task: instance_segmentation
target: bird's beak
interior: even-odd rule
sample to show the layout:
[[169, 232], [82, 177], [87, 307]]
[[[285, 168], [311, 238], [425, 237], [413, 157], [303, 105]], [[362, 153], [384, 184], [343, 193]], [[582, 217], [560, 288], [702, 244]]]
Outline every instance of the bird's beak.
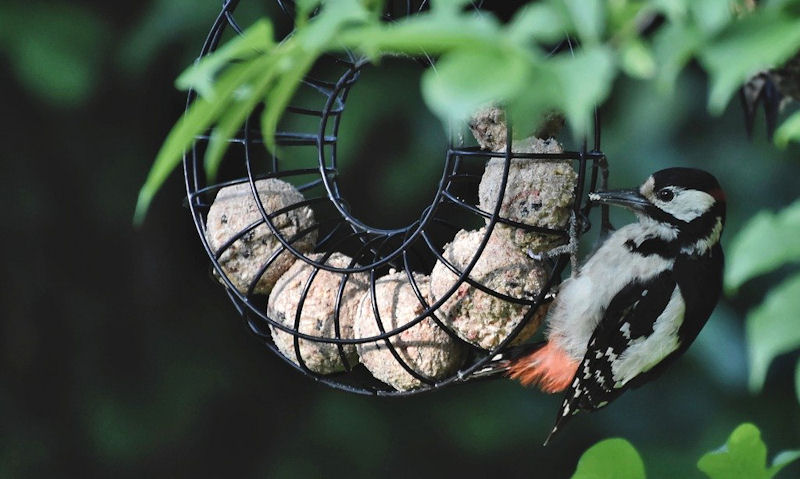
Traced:
[[636, 212], [644, 212], [647, 207], [650, 206], [650, 202], [636, 190], [615, 190], [611, 191], [602, 191], [589, 194], [589, 199], [593, 202], [604, 204], [615, 205], [621, 206]]

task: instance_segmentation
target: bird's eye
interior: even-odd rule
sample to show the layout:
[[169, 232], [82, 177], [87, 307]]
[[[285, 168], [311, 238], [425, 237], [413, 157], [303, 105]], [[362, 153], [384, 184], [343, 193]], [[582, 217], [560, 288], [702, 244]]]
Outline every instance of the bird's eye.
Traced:
[[668, 189], [662, 189], [657, 192], [657, 195], [658, 199], [664, 202], [668, 202], [672, 200], [674, 197], [674, 193], [672, 190]]

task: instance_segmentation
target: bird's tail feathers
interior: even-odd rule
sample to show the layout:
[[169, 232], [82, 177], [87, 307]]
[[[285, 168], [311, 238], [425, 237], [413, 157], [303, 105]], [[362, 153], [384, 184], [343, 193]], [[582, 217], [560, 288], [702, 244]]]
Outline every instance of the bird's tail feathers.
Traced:
[[489, 377], [504, 374], [508, 374], [509, 370], [517, 360], [533, 353], [546, 345], [546, 341], [541, 341], [534, 343], [528, 343], [510, 347], [501, 353], [497, 355], [482, 368], [472, 373], [469, 378], [478, 378]]
[[540, 348], [511, 362], [508, 368], [508, 376], [519, 381], [525, 386], [536, 385], [543, 391], [549, 393], [561, 392], [567, 388], [575, 375], [579, 362], [574, 360], [562, 349], [556, 343], [549, 341]]

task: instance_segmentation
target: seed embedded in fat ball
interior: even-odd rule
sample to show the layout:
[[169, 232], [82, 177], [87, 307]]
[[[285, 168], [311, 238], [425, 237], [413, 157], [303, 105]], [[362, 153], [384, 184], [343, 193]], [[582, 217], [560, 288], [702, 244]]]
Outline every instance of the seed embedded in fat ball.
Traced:
[[[442, 305], [439, 310], [443, 322], [454, 330], [465, 341], [487, 350], [492, 350], [508, 337], [523, 318], [530, 306], [511, 302], [489, 294], [464, 281]], [[472, 280], [496, 292], [513, 298], [529, 300], [535, 299], [548, 279], [548, 271], [542, 262], [533, 260], [513, 244], [506, 230], [495, 228], [469, 276]], [[460, 271], [464, 271], [476, 254], [481, 243], [486, 234], [486, 226], [478, 230], [458, 232], [452, 242], [445, 246], [443, 257]], [[439, 260], [431, 272], [431, 295], [437, 302], [458, 282], [458, 276]], [[541, 306], [510, 344], [518, 344], [534, 335], [541, 323], [546, 308]]]
[[[291, 252], [283, 251], [257, 280], [256, 275], [276, 252], [283, 248], [279, 240], [273, 234], [263, 219], [253, 195], [250, 184], [246, 182], [220, 189], [207, 215], [206, 236], [213, 251], [217, 251], [229, 241], [256, 221], [263, 223], [245, 233], [225, 250], [219, 259], [223, 271], [240, 293], [246, 293], [252, 282], [258, 280], [252, 292], [259, 294], [268, 294], [277, 280], [296, 260]], [[316, 224], [313, 212], [308, 206], [301, 206], [274, 217], [272, 221], [281, 236], [300, 252], [310, 252], [316, 242], [317, 234], [316, 228], [291, 243], [294, 236]], [[289, 183], [276, 179], [263, 179], [256, 182], [260, 200], [267, 214], [303, 201], [303, 195]]]
[[[347, 275], [320, 268], [312, 281], [303, 303], [297, 332], [323, 338], [353, 339], [353, 325], [359, 301], [368, 288], [369, 275], [365, 273], [354, 273]], [[269, 297], [267, 314], [270, 318], [294, 330], [296, 314], [308, 280], [316, 268], [303, 261], [296, 261], [278, 280]], [[337, 344], [300, 339], [298, 343], [300, 355], [306, 367], [319, 374], [327, 374], [344, 371], [346, 367], [341, 357]], [[293, 362], [298, 365], [293, 335], [271, 325], [273, 340], [281, 353]], [[354, 266], [351, 258], [341, 253], [333, 253], [324, 264], [338, 268], [346, 268]], [[342, 346], [349, 368], [359, 363], [354, 344], [347, 344]], [[337, 309], [336, 299], [344, 280], [344, 285], [338, 310], [339, 333], [337, 334], [335, 316]], [[316, 254], [308, 257], [317, 262], [322, 262], [324, 254]]]
[[[499, 212], [500, 217], [525, 224], [552, 229], [565, 229], [569, 222], [577, 179], [577, 175], [570, 160], [551, 160], [511, 158], [506, 186]], [[488, 161], [479, 186], [479, 204], [482, 210], [493, 213], [499, 197], [505, 162], [505, 158], [493, 158]], [[529, 231], [510, 225], [498, 224], [496, 228], [509, 231], [513, 242], [524, 251], [541, 252], [564, 243], [567, 236]], [[554, 139], [544, 140], [537, 138], [530, 138], [514, 144], [514, 152], [525, 153], [562, 153], [564, 148]]]
[[[389, 341], [402, 360], [413, 370], [423, 376], [434, 380], [443, 379], [457, 371], [466, 358], [466, 346], [452, 337], [429, 316], [413, 326], [390, 337]], [[425, 309], [414, 291], [406, 273], [400, 272], [383, 277], [375, 281], [375, 293], [378, 311], [384, 332], [394, 330], [417, 318]], [[410, 374], [393, 356], [385, 340], [359, 344], [357, 348], [360, 359], [374, 377], [398, 390], [408, 390], [420, 388], [425, 384]], [[373, 309], [372, 295], [368, 290], [359, 303], [354, 328], [356, 339], [381, 335]], [[414, 279], [425, 301], [431, 304], [429, 293], [429, 276], [414, 274]]]

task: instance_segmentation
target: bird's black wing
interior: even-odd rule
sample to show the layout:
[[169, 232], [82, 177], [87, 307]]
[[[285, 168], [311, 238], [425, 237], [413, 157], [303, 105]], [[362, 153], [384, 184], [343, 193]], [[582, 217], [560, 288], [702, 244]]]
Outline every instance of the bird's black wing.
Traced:
[[645, 339], [653, 333], [653, 326], [668, 304], [677, 285], [670, 271], [666, 271], [643, 282], [631, 283], [621, 290], [611, 301], [589, 342], [586, 353], [565, 396], [551, 437], [563, 422], [580, 410], [594, 410], [602, 407], [613, 400], [627, 388], [627, 384], [620, 385], [612, 370], [612, 363], [637, 339]]

